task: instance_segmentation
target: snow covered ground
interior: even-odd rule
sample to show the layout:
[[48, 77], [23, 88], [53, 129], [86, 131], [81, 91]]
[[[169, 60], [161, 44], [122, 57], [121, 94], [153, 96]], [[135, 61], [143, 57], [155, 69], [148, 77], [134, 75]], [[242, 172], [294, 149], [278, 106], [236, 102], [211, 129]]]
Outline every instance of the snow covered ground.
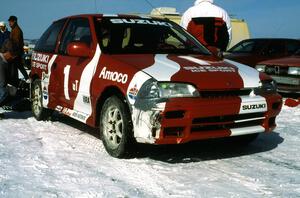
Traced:
[[296, 108], [285, 107], [278, 119], [278, 127], [273, 134], [262, 134], [255, 142], [244, 148], [230, 145], [221, 141], [208, 141], [186, 145], [162, 147], [148, 146], [140, 146], [141, 152], [136, 159], [123, 160], [115, 159], [107, 154], [101, 142], [98, 138], [97, 130], [91, 129], [75, 121], [59, 115], [51, 122], [39, 122], [32, 118], [30, 113], [6, 113], [6, 118], [0, 121], [0, 197], [271, 197], [300, 197], [300, 107]]

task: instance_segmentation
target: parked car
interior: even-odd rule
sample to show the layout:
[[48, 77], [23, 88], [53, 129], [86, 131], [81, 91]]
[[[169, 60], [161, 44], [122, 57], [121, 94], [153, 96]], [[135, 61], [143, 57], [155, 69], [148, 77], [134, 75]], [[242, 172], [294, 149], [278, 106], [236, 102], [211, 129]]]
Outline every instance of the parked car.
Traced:
[[225, 58], [254, 67], [260, 62], [262, 61], [289, 56], [295, 53], [300, 46], [300, 40], [294, 39], [249, 39], [242, 41], [227, 51], [229, 52], [225, 54]]
[[250, 141], [255, 139], [259, 133], [272, 131], [276, 125], [275, 120], [281, 109], [282, 103], [282, 98], [276, 91], [273, 80], [265, 74], [261, 74], [255, 69], [230, 61], [225, 61], [213, 55], [194, 38], [178, 25], [168, 20], [120, 15], [81, 15], [64, 18], [54, 22], [42, 36], [37, 44], [32, 56], [32, 67], [31, 71], [32, 85], [32, 108], [33, 114], [37, 120], [44, 120], [55, 110], [93, 127], [99, 127], [100, 135], [106, 149], [110, 155], [121, 158], [130, 154], [130, 148], [135, 142], [153, 144], [177, 144], [204, 139], [238, 136], [245, 141]]
[[288, 93], [300, 93], [300, 49], [292, 56], [288, 57], [279, 59], [275, 59], [261, 62], [256, 67], [257, 70], [261, 72], [265, 72], [266, 74], [271, 75], [273, 79], [277, 82], [279, 92]]

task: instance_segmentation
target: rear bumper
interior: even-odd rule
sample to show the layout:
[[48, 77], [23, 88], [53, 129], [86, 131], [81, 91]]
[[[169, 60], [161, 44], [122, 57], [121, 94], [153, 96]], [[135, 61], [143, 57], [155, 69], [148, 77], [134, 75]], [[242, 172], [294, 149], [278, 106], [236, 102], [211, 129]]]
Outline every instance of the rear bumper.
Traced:
[[[144, 142], [158, 144], [178, 144], [198, 140], [217, 138], [267, 132], [271, 132], [276, 126], [275, 120], [277, 115], [280, 113], [282, 105], [282, 99], [280, 95], [276, 94], [257, 98], [253, 104], [266, 104], [266, 109], [252, 109], [248, 111], [241, 110], [246, 101], [238, 97], [232, 97], [213, 99], [195, 99], [191, 98], [185, 99], [173, 99], [166, 103], [164, 110], [157, 112], [156, 110], [156, 115], [155, 121], [149, 120], [152, 126], [161, 126], [158, 128], [154, 128], [150, 129], [152, 141], [142, 140], [138, 138], [138, 142]], [[253, 107], [260, 107], [257, 105]]]

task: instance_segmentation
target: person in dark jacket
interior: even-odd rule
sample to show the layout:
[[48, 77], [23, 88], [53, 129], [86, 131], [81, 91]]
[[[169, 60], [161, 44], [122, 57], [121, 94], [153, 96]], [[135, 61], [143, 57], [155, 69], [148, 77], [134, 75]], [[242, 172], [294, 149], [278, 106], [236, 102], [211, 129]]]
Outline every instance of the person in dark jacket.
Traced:
[[14, 53], [15, 55], [16, 53], [16, 57], [14, 60], [11, 65], [11, 74], [10, 78], [12, 81], [12, 85], [16, 86], [18, 83], [18, 68], [24, 77], [26, 81], [27, 79], [28, 81], [29, 77], [22, 63], [22, 58], [24, 54], [24, 44], [23, 33], [21, 29], [18, 24], [18, 20], [16, 16], [10, 16], [8, 20], [11, 28], [10, 38], [16, 50]]
[[14, 48], [13, 41], [12, 43], [11, 39], [7, 39], [0, 50], [0, 107], [2, 107], [7, 102], [6, 99], [7, 99], [9, 94], [7, 88], [7, 84], [9, 81], [8, 77], [7, 76], [7, 71], [9, 70], [10, 64], [15, 58], [16, 56], [15, 51], [17, 50]]
[[9, 39], [10, 37], [10, 32], [7, 30], [5, 22], [0, 22], [0, 48], [1, 48], [5, 40]]

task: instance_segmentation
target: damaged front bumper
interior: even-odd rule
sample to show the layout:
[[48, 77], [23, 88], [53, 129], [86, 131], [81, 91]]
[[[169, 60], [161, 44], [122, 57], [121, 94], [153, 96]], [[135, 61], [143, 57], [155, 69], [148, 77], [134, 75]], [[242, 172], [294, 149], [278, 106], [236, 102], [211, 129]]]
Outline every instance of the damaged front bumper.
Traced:
[[[261, 97], [253, 97], [247, 96], [242, 99], [238, 97], [212, 98], [176, 98], [154, 103], [150, 105], [145, 101], [142, 101], [142, 108], [135, 104], [132, 111], [132, 117], [134, 129], [134, 135], [138, 143], [161, 144], [179, 144], [197, 140], [235, 136], [266, 132], [271, 132], [276, 126], [276, 116], [280, 113], [282, 105], [282, 99], [280, 95], [276, 94], [272, 94]], [[147, 108], [144, 107], [147, 103]]]

